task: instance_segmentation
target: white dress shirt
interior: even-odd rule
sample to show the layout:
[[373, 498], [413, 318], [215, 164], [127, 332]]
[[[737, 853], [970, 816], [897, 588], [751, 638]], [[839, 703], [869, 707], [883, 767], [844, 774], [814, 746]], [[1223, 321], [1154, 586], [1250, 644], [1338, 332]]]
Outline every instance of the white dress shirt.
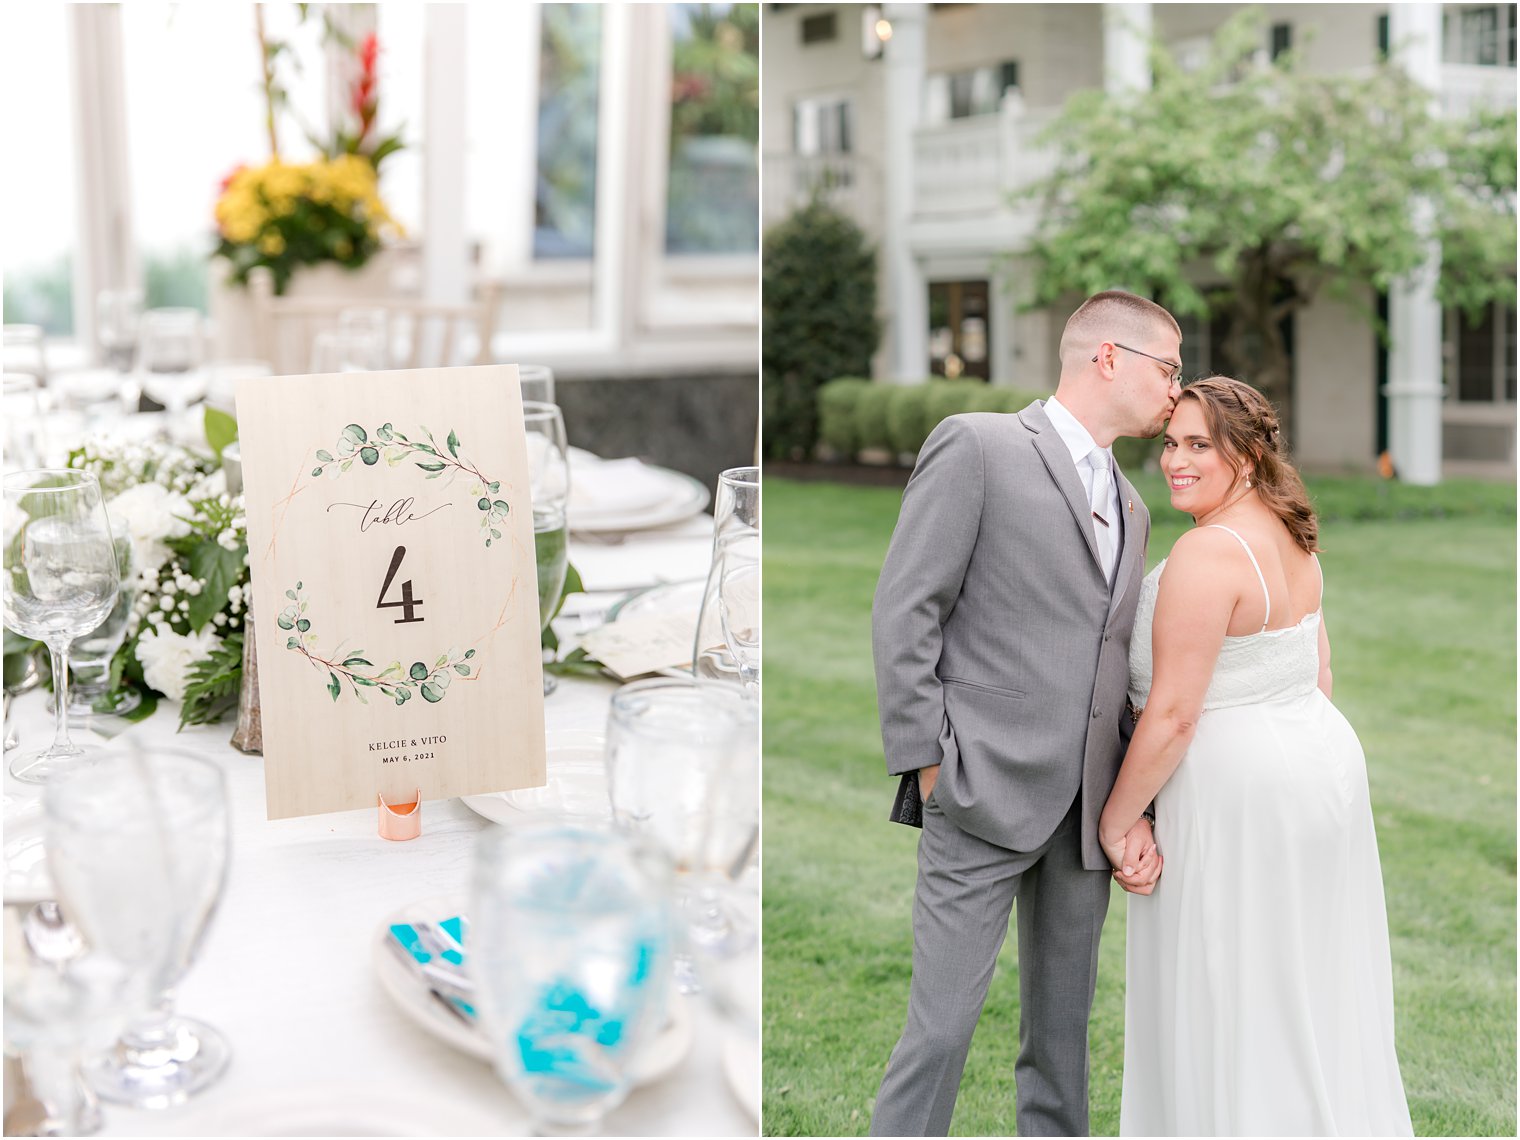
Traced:
[[[1089, 502], [1092, 498], [1094, 472], [1087, 456], [1099, 447], [1086, 428], [1052, 395], [1044, 403], [1044, 409], [1053, 426], [1070, 453]], [[1115, 563], [1123, 540], [1122, 522], [1116, 476], [1111, 482], [1107, 516], [1113, 524], [1112, 547]], [[1111, 471], [1116, 471], [1111, 450], [1105, 447]], [[1113, 567], [1109, 566], [1108, 571], [1111, 579]], [[1101, 525], [1094, 520], [1093, 527]]]

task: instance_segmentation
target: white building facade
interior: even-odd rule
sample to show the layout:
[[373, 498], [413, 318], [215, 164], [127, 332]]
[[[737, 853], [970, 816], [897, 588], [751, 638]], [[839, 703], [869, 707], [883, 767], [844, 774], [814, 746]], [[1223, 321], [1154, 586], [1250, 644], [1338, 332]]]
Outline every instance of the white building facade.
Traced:
[[[1070, 95], [1086, 88], [1121, 89], [1148, 86], [1147, 37], [1154, 34], [1186, 64], [1205, 55], [1212, 33], [1244, 5], [1162, 4], [772, 4], [762, 10], [764, 77], [762, 92], [763, 221], [771, 225], [820, 188], [860, 223], [878, 247], [884, 332], [874, 369], [878, 380], [913, 382], [931, 374], [971, 376], [1032, 390], [1048, 389], [1058, 373], [1055, 350], [1069, 306], [1018, 313], [1025, 291], [1019, 258], [1036, 226], [1036, 206], [1016, 203], [1013, 193], [1048, 171], [1052, 156], [1036, 142]], [[1423, 484], [1461, 473], [1512, 478], [1516, 470], [1515, 309], [1495, 304], [1477, 326], [1440, 307], [1433, 294], [1437, 257], [1425, 273], [1363, 303], [1387, 316], [1390, 343], [1384, 347], [1364, 317], [1345, 304], [1322, 298], [1296, 314], [1291, 327], [1297, 458], [1312, 470], [1369, 470], [1386, 450], [1403, 478]], [[1515, 5], [1363, 4], [1265, 4], [1264, 55], [1294, 48], [1309, 71], [1369, 69], [1388, 47], [1450, 114], [1515, 105]], [[1185, 319], [1183, 352], [1186, 375], [1225, 367], [1217, 348], [1223, 329], [1205, 320]]]

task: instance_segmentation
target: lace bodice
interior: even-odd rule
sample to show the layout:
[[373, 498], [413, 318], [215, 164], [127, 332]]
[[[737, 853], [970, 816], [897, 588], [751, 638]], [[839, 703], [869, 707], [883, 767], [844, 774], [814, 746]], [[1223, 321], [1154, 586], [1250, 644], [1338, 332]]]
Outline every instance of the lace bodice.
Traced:
[[[1319, 673], [1318, 643], [1320, 614], [1317, 610], [1292, 627], [1242, 636], [1226, 636], [1204, 697], [1204, 710], [1280, 700], [1305, 695], [1317, 686]], [[1145, 707], [1153, 682], [1152, 627], [1160, 580], [1166, 564], [1165, 559], [1146, 576], [1141, 586], [1130, 650], [1129, 700], [1137, 710]]]

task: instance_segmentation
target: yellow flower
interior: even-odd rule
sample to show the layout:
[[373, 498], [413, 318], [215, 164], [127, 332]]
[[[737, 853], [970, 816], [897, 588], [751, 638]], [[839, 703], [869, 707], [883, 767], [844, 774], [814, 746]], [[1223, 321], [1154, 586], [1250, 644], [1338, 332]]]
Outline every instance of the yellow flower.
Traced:
[[284, 252], [286, 243], [281, 235], [275, 231], [269, 231], [259, 238], [258, 245], [260, 252], [270, 256], [277, 256]]

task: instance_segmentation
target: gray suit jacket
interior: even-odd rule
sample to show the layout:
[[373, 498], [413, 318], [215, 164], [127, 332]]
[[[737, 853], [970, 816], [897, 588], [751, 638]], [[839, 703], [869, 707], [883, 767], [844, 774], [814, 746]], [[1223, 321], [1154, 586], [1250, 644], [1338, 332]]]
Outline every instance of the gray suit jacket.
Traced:
[[970, 413], [944, 419], [926, 441], [907, 488], [873, 603], [873, 648], [887, 772], [898, 775], [941, 763], [933, 799], [951, 821], [970, 834], [1015, 851], [1034, 851], [1051, 835], [1081, 791], [1083, 864], [1094, 871], [1109, 869], [1097, 837], [1097, 822], [1118, 770], [1130, 730], [1126, 707], [1128, 653], [1149, 531], [1149, 515], [1132, 485], [1115, 469], [1124, 530], [1113, 588], [1103, 579], [1089, 502], [1069, 452], [1038, 401], [1016, 414]]

